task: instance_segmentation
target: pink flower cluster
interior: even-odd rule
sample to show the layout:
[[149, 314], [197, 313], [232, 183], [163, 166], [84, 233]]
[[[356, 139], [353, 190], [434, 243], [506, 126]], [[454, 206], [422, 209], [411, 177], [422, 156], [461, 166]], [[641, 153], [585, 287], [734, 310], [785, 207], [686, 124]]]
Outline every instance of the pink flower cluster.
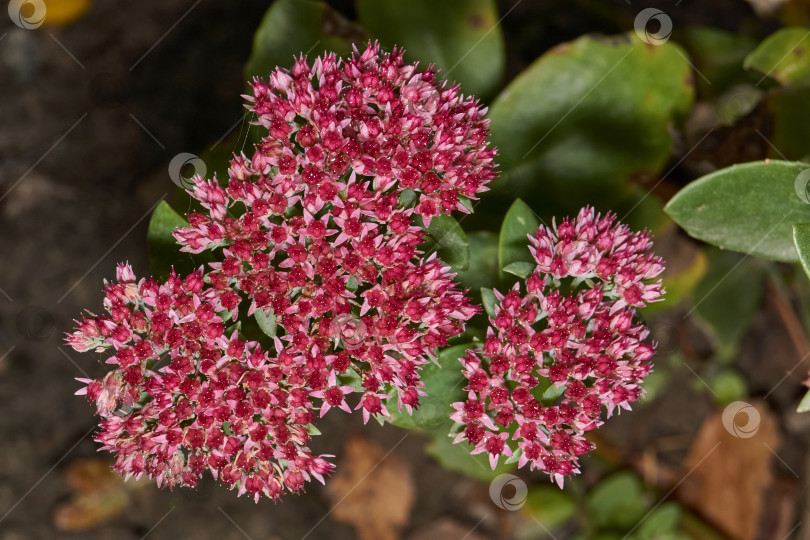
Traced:
[[[417, 214], [427, 222], [435, 215], [465, 208], [458, 196], [475, 197], [493, 177], [493, 150], [486, 146], [487, 122], [477, 102], [459, 97], [457, 87], [445, 88], [434, 82], [434, 73], [403, 64], [401, 51], [383, 55], [375, 43], [344, 64], [332, 55], [317, 59], [311, 69], [302, 58], [291, 71], [278, 70], [266, 81], [254, 81], [250, 108], [268, 131], [250, 160], [239, 156], [232, 160], [226, 187], [198, 178], [193, 195], [209, 212], [189, 215], [190, 227], [175, 231], [184, 251], [222, 250], [223, 262], [214, 264], [207, 277], [220, 295], [222, 309], [234, 312], [243, 297], [249, 301], [248, 316], [260, 309], [276, 316], [287, 346], [302, 354], [314, 349], [324, 351], [328, 364], [321, 374], [324, 381], [351, 368], [361, 377], [364, 393], [360, 402], [366, 421], [370, 414], [387, 414], [383, 401], [391, 388], [397, 391], [398, 407], [415, 408], [422, 393], [418, 372], [432, 351], [463, 330], [464, 323], [478, 311], [452, 282], [453, 275], [433, 254], [425, 260], [418, 255], [424, 233], [412, 221]], [[405, 205], [406, 189], [414, 192], [414, 204]], [[338, 397], [337, 390], [325, 396], [330, 407]]]
[[[467, 381], [468, 400], [454, 404], [452, 419], [463, 426], [454, 442], [465, 440], [474, 446], [473, 453], [488, 453], [493, 469], [501, 455], [516, 458], [521, 467], [527, 464], [550, 475], [561, 485], [564, 477], [578, 472], [578, 457], [594, 447], [583, 435], [602, 424], [601, 413], [604, 405], [609, 416], [616, 407], [627, 409], [643, 393], [639, 385], [651, 370], [650, 360], [656, 346], [644, 341], [650, 331], [636, 320], [636, 309], [661, 298], [664, 292], [660, 281], [650, 282], [663, 271], [663, 261], [651, 252], [652, 243], [648, 232], [632, 233], [627, 226], [615, 223], [615, 215], [602, 217], [586, 206], [574, 221], [566, 219], [554, 230], [541, 226], [531, 240], [530, 250], [537, 266], [525, 283], [526, 294], [522, 294], [519, 282], [505, 295], [496, 292], [497, 302], [483, 349], [470, 351], [461, 361]], [[562, 285], [571, 287], [568, 296], [559, 292]]]
[[[415, 190], [419, 195], [415, 211], [429, 223], [430, 217], [456, 210], [467, 212], [460, 197], [475, 198], [495, 176], [492, 162], [496, 150], [487, 146], [488, 122], [483, 117], [486, 111], [473, 98], [460, 96], [457, 87], [438, 84], [431, 69], [420, 71], [417, 66], [403, 63], [403, 51], [394, 49], [390, 54], [381, 53], [378, 44], [373, 44], [343, 64], [332, 54], [316, 60], [311, 69], [302, 58], [290, 72], [278, 70], [266, 81], [254, 81], [253, 96], [246, 96], [261, 125], [269, 130], [253, 158], [252, 167], [256, 174], [274, 176], [275, 196], [287, 196], [292, 183], [301, 185], [295, 194], [311, 212], [319, 210], [345, 188], [346, 178], [353, 174], [374, 179], [373, 190], [379, 194]], [[377, 204], [360, 197], [357, 203]], [[387, 207], [397, 202], [380, 201]], [[360, 207], [369, 215], [371, 209]]]
[[102, 420], [96, 439], [117, 456], [116, 469], [127, 477], [145, 474], [156, 479], [159, 486], [194, 486], [205, 469], [227, 486], [258, 498], [262, 494], [275, 499], [286, 489], [295, 493], [312, 477], [321, 480], [333, 467], [323, 456], [314, 456], [306, 445], [314, 412], [308, 384], [310, 375], [322, 367], [314, 360], [299, 362], [281, 346], [273, 357], [256, 343], [239, 341], [236, 331], [227, 337], [223, 321], [216, 313], [210, 289], [205, 290], [202, 273], [194, 273], [182, 279], [172, 274], [164, 284], [142, 279], [138, 283], [129, 265], [118, 265], [117, 283], [107, 285], [104, 305], [109, 315], [84, 319], [67, 342], [79, 351], [115, 349], [115, 354], [106, 361], [116, 367], [101, 380], [79, 379], [88, 385], [79, 391], [95, 403]]
[[[314, 417], [334, 407], [350, 411], [346, 396], [359, 389], [358, 407], [367, 421], [371, 415], [389, 414], [384, 403], [396, 393], [397, 406], [412, 412], [424, 392], [418, 371], [478, 310], [452, 281], [454, 274], [434, 255], [421, 253], [424, 231], [414, 222], [417, 215], [428, 225], [432, 217], [464, 209], [465, 199], [475, 198], [494, 177], [494, 150], [486, 145], [488, 124], [478, 103], [433, 80], [436, 73], [403, 63], [401, 50], [383, 54], [375, 43], [345, 62], [332, 55], [316, 59], [312, 67], [300, 58], [292, 71], [277, 69], [267, 81], [255, 80], [249, 107], [268, 131], [249, 160], [243, 155], [232, 158], [226, 183], [196, 177], [191, 195], [206, 211], [188, 214], [189, 226], [175, 230], [175, 236], [186, 252], [214, 251], [217, 262], [184, 278], [173, 274], [164, 284], [136, 279], [130, 267], [120, 265], [117, 283], [107, 286], [105, 306], [109, 315], [86, 317], [66, 340], [77, 350], [115, 350], [108, 362], [116, 367], [101, 380], [84, 380], [86, 393], [103, 419], [97, 440], [117, 455], [116, 467], [122, 474], [155, 477], [160, 485], [194, 485], [205, 469], [241, 493], [275, 498], [331, 471], [327, 456], [314, 456], [306, 446]], [[240, 341], [239, 324], [255, 314], [276, 320], [277, 335], [260, 343]], [[357, 387], [340, 383], [354, 377], [360, 379]]]

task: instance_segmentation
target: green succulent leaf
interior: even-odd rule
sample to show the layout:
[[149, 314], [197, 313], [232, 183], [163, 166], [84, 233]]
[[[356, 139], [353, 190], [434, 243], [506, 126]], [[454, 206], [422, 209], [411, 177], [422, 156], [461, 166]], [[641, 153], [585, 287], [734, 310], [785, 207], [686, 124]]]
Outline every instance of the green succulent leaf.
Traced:
[[810, 114], [810, 85], [771, 89], [763, 100], [763, 112], [767, 111], [771, 116], [766, 120], [773, 125], [767, 136], [770, 142], [769, 149], [769, 157], [776, 159], [800, 160], [805, 161], [810, 157], [810, 124], [806, 121]]
[[542, 393], [542, 401], [545, 403], [554, 403], [558, 398], [564, 394], [566, 387], [563, 383], [562, 385], [556, 386], [552, 384]]
[[[390, 414], [389, 422], [402, 428], [433, 430], [446, 423], [453, 410], [451, 404], [465, 399], [465, 393], [463, 389], [465, 380], [459, 359], [463, 357], [469, 348], [474, 347], [473, 343], [466, 343], [445, 348], [439, 353], [438, 364], [432, 363], [425, 365], [420, 372], [421, 379], [425, 385], [424, 391], [428, 395], [420, 397], [420, 406], [411, 415], [405, 410], [399, 411], [396, 393], [386, 401], [386, 407]], [[446, 430], [442, 435], [446, 436]]]
[[677, 36], [689, 51], [693, 62], [700, 74], [695, 76], [695, 81], [699, 87], [701, 96], [714, 100], [736, 85], [747, 83], [755, 84], [761, 75], [744, 70], [743, 63], [747, 55], [756, 48], [757, 42], [749, 37], [720, 29], [702, 26], [687, 26]]
[[535, 519], [542, 524], [541, 530], [537, 531], [538, 537], [546, 531], [555, 529], [570, 520], [576, 514], [577, 502], [571, 493], [560, 489], [555, 486], [530, 486], [525, 504], [520, 510], [530, 519], [527, 520], [530, 526]]
[[614, 528], [622, 530], [628, 530], [636, 525], [646, 512], [641, 481], [631, 472], [618, 472], [600, 481], [589, 493], [586, 500], [586, 507], [588, 514], [594, 525], [600, 528]]
[[516, 199], [506, 214], [502, 224], [499, 238], [498, 263], [502, 269], [516, 262], [532, 263], [533, 259], [529, 247], [528, 235], [535, 235], [540, 223], [531, 208], [520, 199]]
[[260, 308], [254, 312], [254, 317], [260, 329], [269, 337], [275, 337], [277, 332], [276, 316], [272, 311], [269, 315], [265, 313], [264, 309]]
[[400, 195], [400, 206], [404, 208], [413, 208], [418, 202], [419, 198], [419, 194], [415, 190], [411, 189], [404, 189]]
[[671, 536], [677, 534], [676, 530], [681, 519], [683, 512], [679, 504], [672, 502], [665, 502], [649, 514], [639, 526], [633, 537], [639, 540], [674, 539], [682, 536]]
[[521, 196], [543, 215], [570, 215], [587, 203], [595, 204], [600, 210], [609, 210], [631, 195], [635, 189], [628, 180], [657, 176], [669, 158], [672, 144], [671, 125], [685, 115], [693, 99], [692, 72], [686, 53], [671, 41], [657, 46], [649, 46], [632, 33], [611, 38], [586, 36], [548, 51], [514, 79], [495, 99], [489, 111], [492, 143], [499, 149], [500, 178], [492, 184], [493, 194]]
[[463, 92], [483, 98], [492, 95], [502, 79], [505, 66], [505, 50], [502, 30], [500, 26], [496, 0], [443, 0], [439, 2], [428, 0], [357, 0], [356, 5], [360, 23], [386, 47], [401, 46], [406, 50], [406, 61], [420, 61], [425, 67], [429, 64], [435, 64], [440, 70], [439, 76], [459, 83]]
[[810, 277], [810, 223], [801, 223], [793, 226], [793, 237], [795, 246], [802, 266], [806, 274]]
[[522, 279], [527, 279], [532, 273], [535, 269], [537, 265], [529, 262], [518, 261], [506, 265], [503, 269], [504, 272], [514, 275]]
[[798, 257], [793, 241], [793, 223], [810, 222], [810, 206], [807, 202], [810, 173], [804, 173], [810, 166], [806, 163], [768, 160], [741, 164], [722, 169], [696, 180], [677, 193], [664, 208], [667, 214], [693, 237], [720, 247], [781, 261], [796, 262]]
[[708, 382], [713, 392], [713, 396], [717, 404], [722, 407], [735, 401], [747, 399], [748, 393], [748, 386], [745, 377], [738, 371], [729, 367], [721, 370], [710, 377]]
[[472, 478], [483, 481], [491, 481], [501, 474], [509, 472], [517, 468], [515, 463], [505, 463], [504, 458], [500, 459], [495, 469], [491, 469], [487, 453], [473, 455], [469, 453], [474, 449], [470, 444], [465, 441], [453, 445], [453, 439], [447, 435], [452, 426], [452, 422], [449, 422], [431, 431], [432, 440], [425, 448], [426, 453], [435, 459], [446, 469], [463, 474]]
[[496, 234], [488, 231], [476, 231], [467, 233], [470, 251], [476, 255], [471, 258], [468, 267], [464, 270], [458, 270], [456, 280], [473, 291], [479, 291], [481, 287], [491, 286], [496, 284], [498, 277], [498, 238]]
[[810, 82], [810, 38], [810, 28], [792, 27], [779, 30], [767, 38], [750, 54], [745, 58], [744, 67], [748, 69], [754, 69], [784, 85], [798, 84]]
[[713, 248], [705, 250], [708, 260], [708, 268], [704, 276], [693, 290], [691, 295], [694, 313], [697, 319], [714, 339], [718, 360], [728, 360], [735, 356], [741, 339], [749, 326], [760, 304], [763, 292], [763, 281], [762, 270], [757, 260], [736, 253]]
[[164, 278], [169, 275], [173, 266], [179, 271], [185, 266], [189, 270], [193, 270], [193, 263], [189, 263], [187, 255], [181, 254], [179, 245], [172, 234], [177, 227], [189, 227], [188, 222], [165, 202], [161, 201], [152, 213], [147, 232], [147, 247], [152, 273], [156, 278]]
[[294, 56], [305, 54], [311, 56], [321, 55], [325, 52], [334, 52], [341, 57], [351, 53], [351, 43], [364, 41], [364, 34], [360, 29], [324, 2], [309, 0], [276, 0], [265, 14], [255, 34], [251, 55], [245, 67], [245, 76], [249, 80], [256, 76], [267, 77], [277, 66], [291, 68], [294, 62]]
[[350, 368], [343, 374], [338, 376], [338, 380], [341, 385], [351, 386], [354, 390], [361, 393], [365, 391], [362, 385], [362, 378], [354, 368]]
[[438, 257], [455, 270], [465, 270], [469, 267], [471, 255], [470, 250], [470, 243], [465, 232], [454, 217], [445, 215], [432, 217], [430, 225], [426, 229], [428, 237], [421, 247], [426, 255], [436, 251]]
[[483, 306], [485, 311], [488, 316], [494, 318], [496, 315], [496, 308], [498, 301], [492, 289], [483, 287], [479, 290], [481, 290], [481, 294]]

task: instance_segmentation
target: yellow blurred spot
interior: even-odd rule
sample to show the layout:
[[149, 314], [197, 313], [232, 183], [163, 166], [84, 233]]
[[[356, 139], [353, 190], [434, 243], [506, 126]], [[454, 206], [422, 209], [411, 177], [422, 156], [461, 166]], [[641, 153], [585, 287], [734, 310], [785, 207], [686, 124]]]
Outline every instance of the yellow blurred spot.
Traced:
[[46, 10], [46, 14], [43, 24], [62, 27], [68, 26], [79, 19], [86, 14], [92, 4], [91, 0], [45, 0]]

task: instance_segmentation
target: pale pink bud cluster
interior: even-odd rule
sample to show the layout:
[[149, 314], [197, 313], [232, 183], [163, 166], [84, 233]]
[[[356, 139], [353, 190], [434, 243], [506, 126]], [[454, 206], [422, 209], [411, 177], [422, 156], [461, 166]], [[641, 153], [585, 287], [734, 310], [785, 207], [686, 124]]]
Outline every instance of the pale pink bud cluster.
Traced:
[[[488, 453], [493, 469], [501, 455], [515, 458], [519, 465], [541, 470], [561, 484], [564, 477], [578, 472], [578, 457], [594, 447], [583, 435], [602, 424], [601, 413], [604, 405], [609, 417], [616, 407], [627, 409], [641, 394], [640, 382], [649, 374], [655, 346], [645, 341], [650, 331], [636, 319], [636, 309], [661, 298], [663, 291], [660, 280], [651, 283], [663, 270], [663, 261], [651, 252], [652, 243], [648, 232], [635, 233], [615, 221], [613, 214], [602, 217], [586, 206], [575, 220], [565, 220], [553, 230], [542, 225], [531, 239], [530, 249], [537, 266], [525, 282], [525, 295], [518, 284], [505, 295], [495, 292], [498, 300], [483, 349], [471, 351], [461, 360], [467, 381], [468, 400], [454, 404], [452, 418], [463, 427], [454, 442], [467, 441], [475, 447], [473, 453]], [[561, 294], [561, 286], [570, 286], [571, 294]]]

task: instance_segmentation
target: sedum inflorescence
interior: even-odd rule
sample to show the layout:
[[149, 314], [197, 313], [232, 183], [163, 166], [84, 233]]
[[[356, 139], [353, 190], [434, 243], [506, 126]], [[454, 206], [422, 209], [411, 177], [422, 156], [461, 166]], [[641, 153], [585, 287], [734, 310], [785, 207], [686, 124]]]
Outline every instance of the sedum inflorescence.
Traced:
[[[488, 122], [479, 103], [435, 79], [435, 72], [404, 63], [401, 51], [382, 53], [375, 43], [345, 62], [330, 54], [309, 64], [301, 57], [292, 70], [278, 69], [266, 80], [254, 80], [248, 106], [266, 132], [250, 158], [240, 154], [231, 160], [227, 182], [196, 177], [190, 193], [206, 211], [188, 214], [189, 226], [174, 231], [185, 252], [213, 251], [218, 261], [185, 277], [172, 274], [164, 283], [136, 278], [129, 265], [119, 265], [116, 283], [106, 285], [105, 316], [87, 316], [66, 340], [77, 350], [113, 351], [107, 362], [115, 367], [102, 380], [83, 380], [85, 393], [102, 419], [96, 439], [116, 455], [116, 470], [128, 476], [148, 475], [164, 486], [194, 486], [205, 469], [239, 493], [276, 498], [332, 471], [326, 456], [314, 456], [307, 446], [315, 416], [335, 407], [350, 410], [344, 398], [357, 389], [364, 419], [388, 412], [382, 402], [396, 390], [399, 408], [414, 409], [424, 393], [418, 370], [479, 311], [452, 280], [454, 274], [434, 255], [420, 252], [425, 232], [414, 221], [466, 210], [465, 202], [483, 192], [494, 177], [494, 150], [487, 145]], [[276, 319], [279, 334], [264, 344], [242, 340], [234, 323], [259, 311]], [[338, 380], [351, 374], [360, 381], [356, 388]]]
[[[252, 156], [234, 155], [226, 179], [194, 177], [189, 193], [202, 211], [188, 213], [188, 226], [173, 231], [182, 251], [211, 254], [216, 261], [184, 277], [173, 272], [165, 281], [137, 279], [129, 264], [119, 265], [115, 284], [106, 284], [105, 315], [85, 317], [66, 341], [76, 350], [112, 353], [106, 361], [114, 368], [99, 380], [79, 379], [102, 420], [95, 439], [116, 456], [115, 469], [127, 476], [149, 475], [161, 486], [195, 486], [205, 470], [241, 494], [275, 499], [331, 472], [330, 455], [314, 455], [308, 446], [316, 419], [334, 408], [351, 411], [347, 398], [352, 393], [364, 419], [389, 415], [386, 402], [412, 413], [425, 393], [419, 370], [480, 311], [453, 280], [455, 274], [433, 253], [424, 253], [425, 227], [437, 216], [465, 211], [495, 177], [495, 150], [487, 144], [488, 124], [480, 103], [435, 80], [435, 71], [404, 63], [401, 49], [386, 54], [374, 43], [345, 61], [328, 54], [309, 65], [302, 56], [291, 70], [278, 69], [266, 80], [253, 80], [247, 106], [265, 131]], [[468, 399], [455, 404], [456, 441], [470, 441], [476, 453], [488, 453], [493, 468], [502, 454], [549, 474], [558, 481], [578, 470], [578, 457], [593, 448], [583, 434], [601, 424], [601, 406], [626, 408], [641, 395], [640, 382], [649, 372], [654, 346], [644, 341], [649, 331], [636, 321], [636, 309], [660, 298], [663, 262], [650, 252], [651, 239], [585, 207], [575, 220], [566, 220], [553, 229], [542, 227], [528, 240], [536, 266], [525, 282], [498, 298], [482, 348], [469, 350], [462, 362]], [[259, 341], [246, 338], [240, 324], [252, 317], [274, 322], [274, 332]]]
[[663, 261], [650, 251], [652, 243], [648, 232], [633, 233], [627, 226], [615, 223], [615, 215], [599, 216], [590, 208], [583, 208], [575, 220], [566, 219], [552, 230], [542, 225], [528, 241], [536, 266], [525, 282], [523, 294], [519, 282], [505, 295], [496, 292], [498, 302], [482, 349], [469, 351], [461, 360], [467, 382], [468, 400], [454, 404], [455, 411], [451, 416], [462, 428], [454, 440], [465, 440], [475, 446], [473, 453], [488, 453], [493, 469], [501, 455], [517, 458], [518, 463], [547, 473], [560, 484], [565, 476], [578, 472], [578, 457], [594, 447], [583, 435], [601, 424], [602, 406], [606, 407], [609, 416], [617, 406], [625, 409], [641, 395], [640, 383], [650, 371], [654, 346], [644, 341], [650, 331], [636, 320], [636, 309], [661, 298], [664, 291], [660, 280], [652, 282], [663, 270]]

